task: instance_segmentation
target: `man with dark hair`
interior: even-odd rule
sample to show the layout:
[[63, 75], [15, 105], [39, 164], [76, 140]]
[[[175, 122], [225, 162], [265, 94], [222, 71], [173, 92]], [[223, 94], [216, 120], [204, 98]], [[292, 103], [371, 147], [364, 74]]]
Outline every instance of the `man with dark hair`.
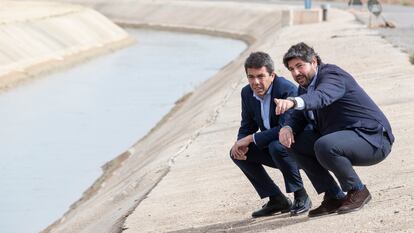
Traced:
[[[280, 116], [274, 116], [275, 106], [273, 98], [283, 99], [289, 96], [296, 96], [296, 88], [293, 84], [282, 77], [277, 77], [274, 71], [273, 61], [268, 54], [261, 52], [254, 52], [248, 57], [245, 63], [245, 70], [249, 84], [244, 87], [241, 92], [242, 106], [242, 119], [237, 139], [230, 152], [231, 158], [247, 177], [254, 187], [261, 199], [269, 197], [269, 202], [259, 210], [252, 213], [252, 217], [268, 216], [278, 212], [285, 213], [290, 211], [292, 216], [307, 212], [311, 207], [311, 202], [303, 186], [302, 180], [296, 162], [287, 153], [286, 149], [279, 143], [278, 138], [279, 131], [284, 121], [284, 115], [289, 114], [290, 112]], [[294, 192], [294, 204], [283, 194], [264, 169], [263, 165], [280, 169], [283, 175], [287, 192]]]
[[[277, 98], [274, 100], [277, 106], [275, 110], [277, 116], [290, 109], [297, 109], [285, 120], [285, 126], [280, 130], [279, 137], [280, 142], [289, 149], [308, 176], [318, 193], [325, 193], [323, 202], [319, 207], [309, 212], [309, 218], [334, 213], [343, 214], [361, 209], [371, 198], [370, 193], [355, 171], [353, 166], [369, 166], [380, 162], [385, 159], [390, 152], [394, 137], [389, 123], [384, 114], [368, 95], [357, 83], [353, 77], [338, 66], [322, 63], [320, 58], [313, 49], [304, 43], [298, 43], [290, 48], [284, 56], [283, 61], [295, 80], [299, 85], [299, 96], [282, 99]], [[340, 188], [329, 172], [335, 175], [340, 184]], [[347, 192], [346, 197], [343, 191]]]

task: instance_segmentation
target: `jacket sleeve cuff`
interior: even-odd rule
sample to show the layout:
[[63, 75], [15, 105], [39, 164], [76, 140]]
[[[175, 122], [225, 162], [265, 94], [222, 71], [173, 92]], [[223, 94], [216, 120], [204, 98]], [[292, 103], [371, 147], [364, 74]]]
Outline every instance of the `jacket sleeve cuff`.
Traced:
[[255, 137], [256, 133], [254, 133], [252, 137], [253, 137], [253, 141], [255, 145], [256, 144], [257, 145]]
[[293, 109], [298, 110], [303, 110], [305, 108], [305, 104], [303, 99], [300, 97], [295, 97], [296, 102], [297, 104], [295, 108]]

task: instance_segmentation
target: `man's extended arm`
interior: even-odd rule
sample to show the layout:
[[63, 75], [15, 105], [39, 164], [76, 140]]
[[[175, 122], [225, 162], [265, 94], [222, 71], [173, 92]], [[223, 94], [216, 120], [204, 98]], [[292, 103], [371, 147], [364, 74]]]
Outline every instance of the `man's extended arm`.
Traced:
[[304, 110], [314, 110], [323, 108], [331, 104], [344, 96], [346, 91], [346, 87], [344, 77], [333, 70], [329, 70], [324, 72], [324, 74], [319, 76], [320, 81], [315, 90], [309, 93], [298, 96], [303, 99], [304, 103]]
[[[330, 105], [337, 100], [343, 97], [346, 91], [346, 87], [344, 77], [338, 74], [333, 68], [328, 68], [331, 70], [324, 71], [323, 75], [318, 75], [319, 83], [314, 91], [298, 96], [296, 100], [296, 107], [295, 105], [295, 101], [291, 100], [275, 99], [277, 106], [275, 112], [277, 116], [292, 108], [303, 110], [314, 110], [323, 108]], [[302, 100], [301, 102], [299, 98]]]

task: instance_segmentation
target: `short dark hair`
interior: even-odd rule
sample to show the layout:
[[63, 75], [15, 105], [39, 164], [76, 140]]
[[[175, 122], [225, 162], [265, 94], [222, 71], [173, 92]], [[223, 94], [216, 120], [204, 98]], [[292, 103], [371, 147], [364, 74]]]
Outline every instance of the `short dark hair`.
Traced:
[[274, 63], [269, 54], [263, 52], [257, 51], [259, 52], [254, 52], [250, 54], [248, 58], [246, 60], [244, 66], [246, 72], [247, 74], [247, 69], [250, 68], [259, 69], [264, 66], [269, 74], [272, 74], [274, 71]]
[[310, 63], [314, 57], [316, 58], [318, 66], [319, 65], [320, 65], [322, 61], [318, 54], [314, 51], [314, 49], [303, 42], [301, 42], [292, 46], [291, 46], [284, 56], [283, 58], [283, 62], [286, 68], [288, 68], [288, 62], [294, 58], [298, 58], [306, 62]]

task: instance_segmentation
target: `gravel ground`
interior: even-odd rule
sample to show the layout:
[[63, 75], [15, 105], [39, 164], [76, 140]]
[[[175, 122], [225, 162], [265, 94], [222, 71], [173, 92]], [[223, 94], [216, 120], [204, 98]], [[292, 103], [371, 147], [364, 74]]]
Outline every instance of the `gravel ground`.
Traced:
[[401, 48], [403, 51], [408, 53], [412, 55], [414, 54], [414, 7], [397, 6], [389, 5], [385, 5], [383, 15], [386, 20], [393, 22], [397, 26], [394, 29], [390, 28], [379, 29], [380, 34], [382, 35], [394, 45]]
[[[377, 31], [392, 44], [396, 47], [399, 47], [402, 51], [414, 56], [414, 6], [409, 6], [393, 5], [383, 4], [382, 7], [383, 11], [381, 15], [386, 21], [393, 23], [396, 27], [394, 28], [380, 28], [372, 29]], [[349, 7], [346, 3], [342, 2], [330, 2], [316, 1], [313, 3], [313, 7], [319, 7], [323, 4], [327, 3], [332, 7], [343, 9], [349, 9]], [[355, 10], [365, 13], [360, 15], [359, 20], [360, 18], [361, 23], [368, 25], [368, 18], [367, 9], [366, 5], [362, 6], [354, 6]], [[293, 2], [288, 0], [281, 1], [279, 0], [262, 0], [263, 2], [284, 3], [291, 3]], [[302, 4], [303, 6], [303, 1], [293, 1], [297, 4]], [[382, 20], [378, 20], [379, 22], [383, 22]]]
[[396, 28], [394, 29], [379, 29], [380, 34], [382, 35], [395, 46], [398, 47], [403, 51], [411, 55], [414, 55], [414, 29], [412, 28]]
[[[400, 48], [402, 51], [414, 56], [414, 6], [391, 5], [387, 4], [383, 4], [382, 7], [383, 11], [381, 16], [386, 20], [393, 23], [396, 27], [394, 28], [375, 28], [371, 30], [377, 30], [379, 34], [385, 38], [396, 47]], [[267, 4], [281, 4], [300, 5], [304, 5], [303, 1], [291, 0], [233, 0], [231, 1], [248, 2], [253, 2], [251, 1]], [[320, 8], [322, 4], [329, 4], [329, 6], [341, 9], [350, 9], [346, 0], [341, 2], [323, 1], [312, 1], [312, 8]], [[356, 16], [364, 24], [368, 25], [368, 13], [366, 5], [361, 6], [353, 6], [352, 8], [359, 12]], [[377, 22], [383, 23], [382, 19], [378, 19]], [[329, 10], [328, 12], [328, 18], [329, 16]]]

